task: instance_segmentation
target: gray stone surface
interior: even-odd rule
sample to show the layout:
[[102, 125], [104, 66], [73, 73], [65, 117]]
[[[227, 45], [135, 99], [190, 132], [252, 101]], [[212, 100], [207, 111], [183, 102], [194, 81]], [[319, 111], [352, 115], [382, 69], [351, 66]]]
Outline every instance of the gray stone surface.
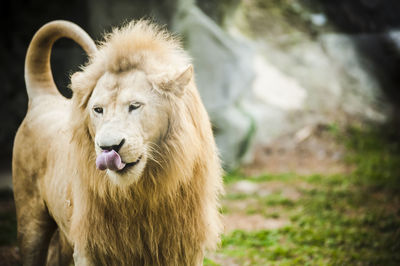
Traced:
[[243, 96], [249, 92], [255, 76], [252, 64], [253, 52], [249, 47], [231, 37], [197, 7], [184, 1], [179, 10], [174, 20], [173, 29], [180, 33], [184, 39], [185, 47], [192, 56], [195, 69], [197, 85], [204, 103], [211, 117], [217, 142], [225, 168], [232, 169], [236, 167], [245, 153], [251, 136], [252, 118], [239, 107]]

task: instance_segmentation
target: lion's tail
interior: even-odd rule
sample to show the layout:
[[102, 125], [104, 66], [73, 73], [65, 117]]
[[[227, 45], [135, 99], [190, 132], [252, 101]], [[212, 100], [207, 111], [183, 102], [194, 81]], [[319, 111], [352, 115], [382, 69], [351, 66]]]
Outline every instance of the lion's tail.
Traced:
[[39, 29], [34, 36], [29, 46], [25, 61], [25, 80], [28, 94], [30, 101], [38, 95], [49, 94], [58, 94], [60, 95], [54, 82], [51, 69], [50, 62], [51, 49], [55, 41], [63, 37], [70, 38], [76, 42], [90, 55], [96, 52], [97, 49], [95, 43], [85, 31], [75, 24], [67, 21], [57, 20], [46, 24]]

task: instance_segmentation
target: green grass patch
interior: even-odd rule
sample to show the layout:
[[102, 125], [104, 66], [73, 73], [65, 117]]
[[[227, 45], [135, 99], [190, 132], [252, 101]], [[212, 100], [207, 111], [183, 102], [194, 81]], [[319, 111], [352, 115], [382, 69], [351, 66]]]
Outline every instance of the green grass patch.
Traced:
[[243, 180], [251, 181], [252, 182], [259, 183], [271, 181], [290, 182], [294, 181], [299, 179], [299, 176], [294, 173], [272, 174], [265, 174], [258, 176], [245, 176], [238, 170], [235, 171], [230, 173], [227, 173], [224, 177], [224, 183], [227, 185]]
[[388, 126], [377, 128], [369, 128], [353, 127], [347, 130], [347, 132], [340, 137], [347, 147], [349, 151], [347, 158], [348, 162], [356, 165], [357, 167], [354, 173], [354, 177], [358, 183], [368, 185], [379, 188], [388, 188], [393, 191], [393, 190], [400, 191], [400, 137], [396, 131]]
[[[263, 230], [254, 232], [236, 231], [223, 236], [221, 248], [219, 252], [229, 257], [233, 257], [242, 265], [398, 265], [400, 261], [400, 213], [386, 210], [380, 205], [385, 204], [385, 199], [377, 200], [366, 190], [348, 185], [348, 181], [338, 182], [339, 175], [324, 177], [324, 181], [319, 180], [317, 188], [303, 191], [303, 195], [296, 203], [297, 208], [292, 208], [294, 203], [285, 199], [279, 194], [267, 196], [263, 199], [267, 206], [282, 205], [291, 216], [291, 225], [275, 230]], [[348, 176], [340, 176], [346, 181]], [[304, 181], [310, 181], [306, 176]], [[310, 180], [315, 184], [315, 179]]]
[[281, 206], [289, 208], [294, 207], [296, 203], [292, 200], [291, 200], [284, 196], [280, 193], [275, 193], [262, 198], [261, 200], [265, 205], [270, 206]]
[[283, 186], [295, 187], [300, 182], [310, 184], [298, 189], [300, 193], [299, 199], [291, 200], [278, 191], [261, 197], [256, 193], [249, 195], [227, 195], [226, 199], [228, 206], [230, 201], [251, 200], [257, 203], [246, 210], [245, 214], [263, 213], [265, 217], [279, 219], [282, 213], [290, 219], [290, 224], [280, 229], [252, 231], [250, 232], [237, 230], [223, 236], [222, 245], [218, 252], [224, 256], [233, 258], [240, 265], [400, 265], [400, 150], [399, 137], [387, 129], [355, 128], [343, 130], [334, 125], [330, 131], [347, 149], [346, 161], [356, 166], [354, 172], [349, 174], [300, 176], [295, 174], [277, 175], [264, 175], [256, 177], [245, 177], [238, 172], [227, 176], [225, 180], [228, 186], [240, 180], [247, 180], [268, 187], [268, 182], [281, 182]]
[[206, 258], [205, 258], [203, 262], [203, 265], [206, 266], [217, 266], [221, 264], [216, 263], [210, 259]]

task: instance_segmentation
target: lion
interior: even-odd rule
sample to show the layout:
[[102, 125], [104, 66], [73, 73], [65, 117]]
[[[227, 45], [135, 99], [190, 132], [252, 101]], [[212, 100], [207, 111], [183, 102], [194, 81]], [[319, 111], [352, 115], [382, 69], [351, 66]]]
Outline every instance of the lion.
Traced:
[[[209, 119], [196, 87], [190, 59], [177, 38], [164, 29], [146, 20], [138, 20], [111, 31], [97, 46], [83, 30], [71, 22], [53, 21], [43, 26], [34, 36], [27, 51], [25, 70], [25, 77], [29, 102], [27, 113], [16, 134], [13, 153], [13, 183], [17, 214], [19, 247], [24, 265], [41, 265], [48, 264], [69, 265], [72, 261], [76, 265], [202, 265], [205, 251], [217, 247], [222, 227], [219, 209], [219, 197], [223, 192], [220, 162]], [[65, 98], [58, 91], [53, 80], [49, 60], [53, 42], [62, 37], [67, 37], [78, 43], [89, 55], [89, 61], [71, 76], [72, 99]], [[50, 240], [54, 244], [48, 253]]]

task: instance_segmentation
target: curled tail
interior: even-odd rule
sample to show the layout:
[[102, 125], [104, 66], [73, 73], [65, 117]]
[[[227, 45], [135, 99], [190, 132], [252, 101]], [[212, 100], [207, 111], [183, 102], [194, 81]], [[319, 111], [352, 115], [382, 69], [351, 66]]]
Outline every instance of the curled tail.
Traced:
[[58, 91], [53, 79], [50, 63], [51, 50], [55, 41], [63, 37], [69, 38], [73, 40], [77, 43], [90, 55], [94, 54], [97, 50], [95, 43], [85, 31], [75, 24], [67, 21], [58, 20], [47, 23], [38, 30], [34, 36], [29, 46], [25, 61], [25, 79], [28, 96], [30, 101], [39, 95], [48, 94], [57, 94], [62, 95]]

